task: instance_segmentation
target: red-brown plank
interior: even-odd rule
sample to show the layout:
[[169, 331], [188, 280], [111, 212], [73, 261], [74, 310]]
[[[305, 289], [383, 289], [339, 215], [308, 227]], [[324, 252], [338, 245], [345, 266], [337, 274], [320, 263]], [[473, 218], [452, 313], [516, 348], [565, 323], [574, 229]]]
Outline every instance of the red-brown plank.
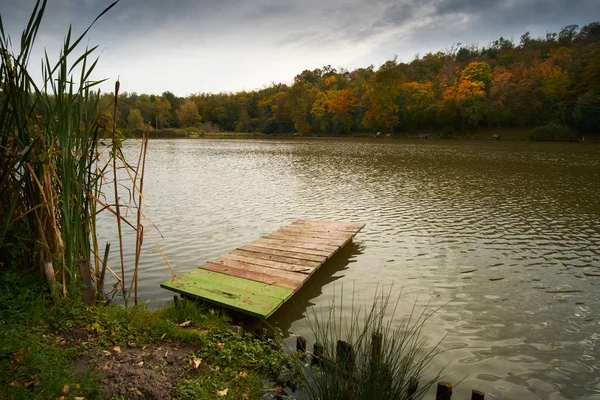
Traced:
[[319, 254], [310, 254], [298, 252], [288, 251], [284, 249], [277, 249], [255, 246], [249, 245], [245, 245], [237, 248], [241, 250], [247, 251], [269, 255], [278, 256], [297, 259], [300, 260], [305, 260], [317, 262], [321, 264], [327, 260], [327, 257]]
[[222, 256], [214, 262], [218, 262], [224, 259], [242, 262], [280, 270], [289, 271], [299, 273], [308, 274], [312, 273], [315, 269], [315, 267], [300, 266], [296, 265], [267, 260], [256, 258], [254, 257], [242, 256], [235, 254], [229, 253]]
[[221, 258], [210, 263], [216, 264], [220, 264], [232, 267], [237, 268], [263, 273], [265, 274], [288, 279], [298, 282], [303, 282], [310, 276], [306, 274], [270, 268], [261, 266], [228, 259]]
[[[253, 251], [237, 249], [230, 252], [229, 254], [241, 256], [245, 257], [256, 258], [270, 261], [274, 261], [305, 267], [317, 268], [321, 266], [323, 258], [319, 261], [314, 261], [295, 258], [270, 254], [258, 251]], [[263, 250], [260, 247], [256, 249]]]
[[343, 246], [351, 238], [341, 239], [331, 239], [314, 237], [308, 236], [304, 236], [300, 234], [292, 234], [284, 232], [277, 231], [264, 237], [264, 238], [273, 239], [300, 241], [307, 243], [320, 244], [338, 247]]
[[200, 268], [228, 275], [251, 280], [271, 285], [287, 288], [296, 291], [302, 284], [302, 282], [280, 277], [246, 269], [232, 267], [227, 265], [211, 263], [207, 263]]
[[284, 239], [276, 239], [262, 238], [252, 244], [261, 241], [265, 243], [270, 243], [278, 245], [285, 245], [304, 249], [322, 251], [326, 256], [338, 250], [340, 246], [334, 246], [322, 244], [316, 244], [312, 243], [304, 242], [300, 240]]
[[269, 248], [267, 249], [283, 250], [289, 252], [293, 252], [301, 254], [313, 255], [322, 256], [326, 258], [332, 253], [329, 251], [317, 250], [313, 250], [304, 248], [296, 247], [286, 244], [279, 243], [275, 243], [271, 240], [265, 239], [260, 239], [250, 243], [251, 246]]

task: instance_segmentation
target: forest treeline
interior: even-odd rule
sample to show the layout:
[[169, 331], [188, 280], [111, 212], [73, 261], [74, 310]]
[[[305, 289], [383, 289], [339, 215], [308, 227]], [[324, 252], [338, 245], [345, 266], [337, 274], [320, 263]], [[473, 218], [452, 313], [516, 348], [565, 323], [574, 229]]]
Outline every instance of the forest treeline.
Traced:
[[[449, 133], [467, 132], [480, 127], [520, 127], [531, 128], [549, 123], [565, 125], [583, 133], [600, 133], [600, 22], [594, 22], [584, 26], [570, 25], [557, 32], [548, 32], [545, 37], [533, 38], [528, 31], [520, 37], [519, 43], [501, 37], [486, 47], [456, 45], [449, 50], [418, 56], [410, 63], [398, 62], [395, 57], [377, 68], [371, 66], [350, 71], [329, 66], [300, 73], [291, 85], [277, 83], [259, 90], [230, 93], [200, 93], [183, 98], [166, 91], [161, 96], [123, 92], [119, 97], [116, 119], [118, 127], [137, 129], [150, 122], [155, 129], [196, 127], [201, 130], [212, 131], [310, 134], [314, 133], [387, 132], [434, 130]], [[100, 100], [107, 106], [114, 100], [111, 94], [104, 94]]]

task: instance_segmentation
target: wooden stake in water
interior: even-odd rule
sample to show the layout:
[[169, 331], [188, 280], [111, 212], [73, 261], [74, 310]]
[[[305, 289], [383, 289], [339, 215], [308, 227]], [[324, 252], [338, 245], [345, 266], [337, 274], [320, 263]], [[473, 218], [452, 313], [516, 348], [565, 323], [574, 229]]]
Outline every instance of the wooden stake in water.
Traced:
[[321, 343], [316, 342], [313, 347], [313, 355], [311, 361], [311, 365], [314, 366], [314, 365], [321, 366], [323, 363], [324, 347]]
[[485, 396], [483, 392], [473, 389], [472, 392], [471, 400], [484, 400]]
[[349, 374], [353, 371], [354, 367], [355, 359], [355, 354], [351, 344], [338, 339], [336, 349], [336, 362], [340, 367], [345, 374]]
[[453, 387], [451, 382], [442, 381], [438, 383], [437, 387], [436, 396], [436, 400], [451, 400], [452, 394], [452, 389]]

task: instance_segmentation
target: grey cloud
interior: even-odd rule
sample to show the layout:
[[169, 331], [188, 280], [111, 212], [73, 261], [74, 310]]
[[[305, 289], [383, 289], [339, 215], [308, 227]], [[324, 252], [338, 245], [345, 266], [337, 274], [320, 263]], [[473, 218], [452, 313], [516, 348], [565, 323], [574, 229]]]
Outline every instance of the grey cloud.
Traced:
[[475, 14], [497, 7], [507, 1], [489, 0], [438, 0], [434, 2], [436, 14], [445, 15], [443, 14], [462, 12], [471, 14]]
[[402, 2], [394, 2], [386, 7], [383, 17], [374, 23], [373, 26], [377, 27], [393, 25], [400, 25], [411, 20], [418, 15], [418, 11], [423, 9], [428, 4], [417, 0], [407, 0]]

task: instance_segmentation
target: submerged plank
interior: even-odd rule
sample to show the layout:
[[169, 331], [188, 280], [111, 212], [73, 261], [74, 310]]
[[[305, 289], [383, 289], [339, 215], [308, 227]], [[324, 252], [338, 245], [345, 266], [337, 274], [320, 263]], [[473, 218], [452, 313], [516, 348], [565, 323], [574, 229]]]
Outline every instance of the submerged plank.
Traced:
[[353, 237], [354, 233], [345, 231], [318, 229], [309, 229], [302, 227], [296, 227], [290, 226], [277, 230], [272, 234], [278, 233], [301, 236], [317, 238], [331, 239], [336, 240], [345, 240]]
[[314, 220], [303, 219], [295, 221], [290, 225], [294, 226], [298, 226], [321, 227], [325, 227], [329, 229], [340, 231], [346, 231], [356, 233], [362, 229], [365, 224], [344, 223], [335, 221], [322, 221]]

